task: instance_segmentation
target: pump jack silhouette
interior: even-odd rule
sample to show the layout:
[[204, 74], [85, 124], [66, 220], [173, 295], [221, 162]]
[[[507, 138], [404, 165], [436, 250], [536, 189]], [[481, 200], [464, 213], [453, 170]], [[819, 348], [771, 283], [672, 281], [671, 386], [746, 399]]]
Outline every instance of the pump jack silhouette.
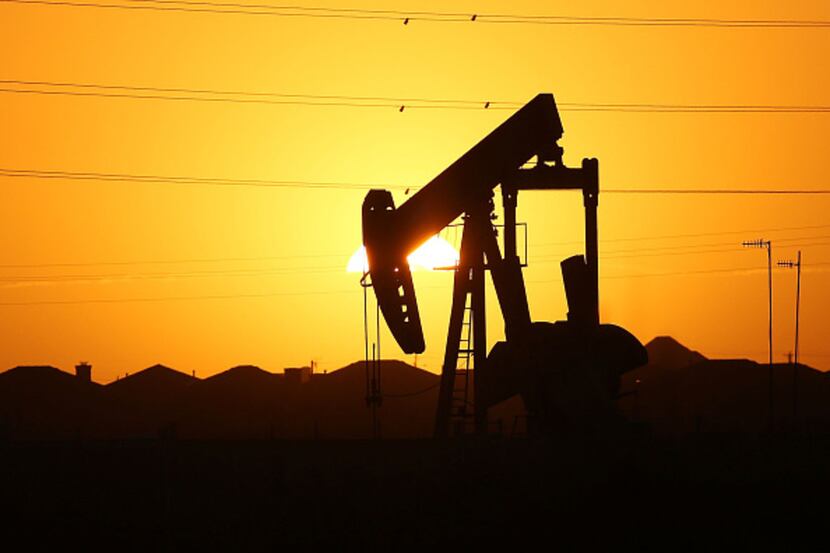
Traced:
[[[464, 432], [471, 426], [479, 433], [487, 432], [487, 409], [519, 393], [528, 411], [529, 428], [544, 433], [571, 432], [603, 432], [614, 427], [618, 419], [613, 400], [619, 390], [620, 375], [647, 362], [647, 351], [635, 337], [620, 327], [599, 323], [597, 211], [599, 190], [597, 159], [584, 159], [580, 168], [567, 168], [562, 161], [563, 150], [557, 143], [563, 131], [553, 94], [539, 94], [398, 208], [388, 190], [369, 191], [362, 205], [363, 242], [366, 249], [371, 283], [383, 317], [401, 349], [407, 353], [422, 353], [426, 347], [407, 255], [458, 217], [464, 215], [459, 264], [455, 269], [452, 305], [441, 380], [435, 430], [436, 438]], [[521, 265], [516, 249], [516, 210], [519, 190], [575, 190], [582, 190], [585, 213], [585, 254], [566, 258], [561, 265], [569, 311], [565, 322], [531, 322]], [[487, 356], [484, 281], [489, 269], [505, 324], [505, 341], [497, 343]], [[493, 200], [494, 188], [500, 184], [504, 214], [503, 255], [498, 245]], [[522, 168], [535, 156], [535, 167]], [[459, 359], [466, 365], [459, 370]]]

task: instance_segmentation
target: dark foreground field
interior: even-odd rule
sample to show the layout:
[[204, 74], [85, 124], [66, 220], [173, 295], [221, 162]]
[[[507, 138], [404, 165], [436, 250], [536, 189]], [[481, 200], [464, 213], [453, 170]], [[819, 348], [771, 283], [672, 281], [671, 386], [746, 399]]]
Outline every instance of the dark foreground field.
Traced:
[[366, 551], [467, 550], [480, 546], [543, 549], [638, 549], [652, 545], [662, 549], [741, 550], [756, 546], [791, 548], [821, 542], [828, 513], [830, 437], [807, 436], [744, 439], [725, 435], [697, 435], [678, 443], [658, 442], [649, 438], [630, 438], [614, 443], [550, 443], [520, 439], [456, 441], [255, 441], [241, 442], [156, 440], [116, 442], [0, 442], [3, 535], [9, 551], [106, 549], [114, 551], [241, 550], [349, 550], [359, 547]]

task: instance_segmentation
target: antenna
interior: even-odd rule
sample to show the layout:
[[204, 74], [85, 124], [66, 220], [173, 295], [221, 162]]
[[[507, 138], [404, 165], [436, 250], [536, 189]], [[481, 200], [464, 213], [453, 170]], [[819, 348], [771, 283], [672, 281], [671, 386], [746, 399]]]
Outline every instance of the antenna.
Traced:
[[741, 242], [743, 246], [749, 248], [759, 248], [767, 250], [768, 264], [769, 313], [769, 399], [769, 419], [768, 423], [770, 432], [774, 431], [774, 402], [773, 395], [774, 391], [773, 384], [773, 297], [772, 274], [772, 241], [760, 238], [759, 239]]
[[801, 280], [802, 258], [800, 249], [797, 254], [797, 261], [787, 260], [778, 261], [777, 265], [780, 267], [797, 269], [796, 303], [795, 322], [795, 336], [793, 372], [793, 419], [795, 422], [797, 415], [797, 394], [798, 372], [799, 336], [800, 298]]

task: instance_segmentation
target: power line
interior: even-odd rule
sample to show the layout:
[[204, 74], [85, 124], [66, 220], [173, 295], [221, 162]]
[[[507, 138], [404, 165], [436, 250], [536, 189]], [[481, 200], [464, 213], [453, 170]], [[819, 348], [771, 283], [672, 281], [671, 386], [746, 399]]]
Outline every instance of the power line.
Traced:
[[24, 283], [77, 282], [88, 282], [130, 280], [145, 280], [208, 277], [223, 277], [240, 276], [244, 277], [278, 275], [326, 273], [344, 271], [341, 265], [336, 266], [314, 267], [294, 267], [259, 269], [240, 269], [212, 270], [177, 272], [143, 272], [96, 274], [71, 274], [0, 276], [0, 283]]
[[[607, 260], [653, 257], [680, 256], [696, 255], [718, 253], [733, 253], [741, 248], [737, 247], [728, 248], [701, 250], [677, 251], [650, 253], [641, 253], [615, 254], [607, 255], [600, 253], [600, 260]], [[802, 246], [823, 247], [830, 246], [830, 242], [810, 242], [804, 243], [785, 244], [786, 247], [798, 247]], [[531, 264], [546, 264], [559, 262], [561, 260], [555, 256], [546, 256], [539, 258], [535, 258]]]
[[[657, 273], [645, 273], [622, 275], [607, 275], [599, 277], [605, 279], [626, 279], [645, 278], [674, 276], [698, 275], [711, 274], [726, 274], [730, 273], [739, 274], [747, 274], [755, 272], [767, 272], [766, 268], [754, 266], [756, 267], [749, 267], [714, 269], [706, 270], [681, 271]], [[829, 266], [830, 262], [812, 263], [811, 266]]]
[[[711, 351], [707, 350], [706, 352], [707, 356], [742, 356], [746, 357], [750, 356], [752, 357], [765, 356], [769, 353], [766, 351], [750, 351], [734, 352]], [[806, 357], [830, 357], [830, 353], [811, 353]], [[778, 353], [779, 357], [784, 354]]]
[[[740, 243], [735, 242], [719, 242], [715, 243], [689, 244], [665, 246], [645, 247], [632, 248], [604, 251], [605, 254], [618, 254], [648, 252], [661, 252], [677, 250], [687, 250], [691, 248], [714, 248], [724, 246], [731, 246], [737, 250], [741, 249]], [[783, 242], [799, 242], [805, 240], [819, 240], [830, 239], [830, 235], [817, 235], [815, 236], [809, 236], [782, 238], [776, 238], [776, 243]], [[758, 233], [763, 231], [754, 231]], [[547, 254], [551, 256], [556, 254]]]
[[392, 398], [404, 398], [417, 396], [423, 394], [432, 390], [436, 388], [441, 384], [439, 382], [424, 388], [413, 392], [405, 393], [399, 393], [393, 394], [387, 393], [383, 393], [383, 399]]
[[[66, 300], [43, 300], [12, 302], [0, 302], [1, 307], [60, 305], [93, 304], [105, 304], [202, 300], [215, 300], [257, 298], [284, 296], [328, 295], [337, 294], [352, 294], [358, 290], [341, 290], [336, 291], [281, 292], [250, 294], [207, 295], [191, 296], [142, 297], [134, 298], [109, 298]], [[747, 274], [763, 270], [757, 267], [737, 267], [730, 268], [654, 273], [640, 273], [625, 275], [601, 275], [601, 279], [605, 280], [651, 278], [716, 274]], [[541, 280], [528, 281], [528, 284], [556, 282], [561, 281], [561, 277]], [[830, 262], [811, 263], [811, 267], [820, 266], [830, 266]], [[423, 288], [432, 289], [441, 288], [433, 286]]]
[[[655, 240], [692, 238], [741, 234], [750, 233], [764, 233], [819, 229], [830, 228], [830, 225], [808, 225], [810, 226], [785, 227], [728, 231], [659, 235], [640, 237], [623, 237], [602, 239], [599, 243], [638, 241], [651, 241]], [[584, 244], [582, 240], [577, 241], [571, 241], [543, 243], [531, 245], [534, 247], [557, 246], [562, 246], [578, 244]]]
[[[21, 93], [41, 95], [77, 96], [86, 97], [117, 98], [208, 102], [217, 103], [231, 103], [254, 104], [318, 106], [331, 107], [350, 107], [400, 109], [400, 105], [373, 103], [352, 103], [344, 101], [321, 101], [264, 99], [256, 98], [219, 98], [203, 96], [177, 96], [157, 94], [138, 94], [80, 91], [22, 89], [8, 88], [0, 88], [0, 92], [9, 93]], [[474, 107], [456, 106], [444, 106], [421, 105], [417, 106], [403, 106], [411, 108], [456, 109], [479, 109]]]
[[125, 261], [67, 262], [16, 264], [0, 264], [0, 269], [51, 268], [63, 268], [97, 266], [121, 266], [140, 265], [173, 264], [206, 263], [229, 262], [267, 261], [308, 258], [320, 258], [345, 257], [341, 254], [331, 253], [327, 254], [309, 254], [277, 256], [233, 257], [199, 258], [165, 259]]
[[668, 194], [699, 195], [708, 195], [712, 194], [725, 195], [819, 195], [830, 194], [830, 189], [745, 189], [731, 188], [717, 189], [697, 188], [659, 189], [637, 188], [626, 189], [612, 188], [601, 191], [605, 194]]
[[740, 28], [830, 28], [830, 20], [768, 19], [677, 18], [644, 17], [611, 17], [544, 15], [509, 13], [493, 13], [389, 10], [353, 8], [334, 8], [313, 6], [228, 3], [187, 0], [126, 0], [122, 3], [90, 2], [51, 0], [0, 0], [4, 2], [61, 6], [178, 12], [215, 13], [360, 20], [390, 20], [406, 24], [416, 21], [479, 24], [583, 25], [602, 26], [691, 27]]
[[[655, 257], [687, 255], [693, 255], [717, 253], [732, 253], [741, 248], [737, 246], [730, 248], [713, 249], [705, 250], [680, 251], [649, 253], [636, 253], [622, 254], [600, 255], [601, 259], [608, 260], [630, 258]], [[802, 246], [821, 247], [830, 246], [830, 242], [808, 242], [802, 243], [785, 244], [786, 247], [798, 247]]]
[[[685, 249], [692, 247], [699, 248], [706, 248], [724, 246], [734, 246], [735, 249], [739, 249], [742, 247], [736, 242], [720, 242], [713, 243], [690, 245], [660, 246], [656, 247], [612, 250], [606, 253], [618, 254], [621, 253], [634, 253], [646, 251], [659, 251]], [[830, 235], [817, 235], [815, 236], [792, 237], [786, 238], [776, 238], [776, 243], [785, 242], [799, 242], [803, 240], [820, 240], [829, 239]]]
[[81, 172], [0, 168], [0, 177], [23, 178], [82, 180], [152, 183], [194, 185], [259, 187], [272, 188], [304, 188], [364, 190], [374, 188], [406, 188], [399, 186], [389, 186], [381, 184], [365, 183], [323, 182], [296, 180], [240, 179], [203, 177], [146, 175], [119, 173]]
[[[748, 274], [758, 272], [762, 272], [766, 273], [767, 269], [764, 267], [753, 266], [751, 267], [739, 267], [712, 269], [678, 271], [654, 273], [641, 273], [610, 275], [599, 275], [601, 280], [635, 279], [644, 278], [654, 278], [678, 276], [711, 275], [709, 274]], [[556, 282], [561, 282], [562, 278], [551, 278], [538, 280], [526, 281], [530, 284]], [[811, 263], [811, 266], [830, 266], [830, 262]]]
[[109, 304], [178, 301], [203, 300], [215, 300], [261, 298], [285, 296], [310, 296], [345, 294], [353, 294], [356, 290], [338, 290], [336, 291], [281, 292], [258, 293], [248, 294], [206, 295], [184, 296], [150, 297], [85, 299], [73, 300], [43, 300], [16, 302], [0, 302], [1, 307], [59, 305], [94, 304]]
[[[91, 97], [184, 101], [252, 104], [395, 109], [399, 112], [409, 109], [495, 110], [510, 110], [523, 106], [523, 102], [514, 101], [374, 96], [287, 93], [264, 91], [247, 91], [173, 87], [123, 85], [87, 83], [9, 79], [0, 79], [0, 84], [6, 85], [0, 92], [45, 95], [59, 95]], [[754, 113], [807, 114], [830, 113], [830, 105], [716, 104], [618, 103], [561, 102], [557, 104], [561, 111], [592, 112], [669, 113]], [[52, 91], [36, 88], [9, 88], [9, 86], [52, 87]], [[70, 90], [77, 87], [84, 90]]]
[[232, 7], [252, 7], [325, 13], [350, 13], [366, 15], [377, 15], [396, 16], [396, 19], [405, 18], [415, 19], [419, 17], [449, 17], [460, 21], [485, 22], [492, 20], [565, 21], [637, 22], [700, 23], [723, 24], [743, 23], [748, 24], [781, 24], [818, 25], [830, 23], [826, 21], [816, 20], [744, 20], [685, 18], [643, 18], [621, 17], [596, 17], [574, 16], [483, 13], [469, 12], [413, 11], [358, 8], [339, 8], [308, 6], [243, 3], [209, 2], [202, 0], [126, 0], [124, 1], [158, 4], [175, 4]]
[[[50, 179], [113, 181], [148, 183], [160, 183], [221, 186], [242, 186], [288, 188], [344, 189], [359, 190], [379, 188], [404, 190], [410, 188], [402, 185], [390, 185], [371, 183], [317, 182], [311, 181], [291, 180], [242, 179], [174, 176], [144, 175], [121, 173], [72, 172], [66, 171], [0, 168], [0, 177]], [[782, 189], [694, 188], [610, 188], [602, 190], [604, 194], [660, 195], [687, 194], [708, 195], [706, 194], [732, 195], [830, 195], [830, 188], [802, 189]]]
[[[176, 272], [172, 271], [156, 272], [139, 272], [96, 274], [21, 275], [11, 276], [0, 276], [0, 283], [20, 283], [87, 282], [129, 280], [142, 280], [238, 276], [244, 277], [341, 272], [344, 268], [340, 265], [329, 266], [295, 267], [207, 270]], [[701, 250], [676, 252], [642, 253], [638, 250], [622, 250], [626, 252], [637, 252], [626, 254], [604, 255], [600, 259], [635, 258], [655, 256], [683, 255], [732, 252], [737, 248], [727, 249]], [[801, 246], [828, 246], [830, 242], [789, 244], [790, 247]], [[77, 266], [86, 264], [45, 264], [41, 265], [26, 265], [30, 267], [53, 267], [57, 265], [66, 265]], [[549, 256], [545, 256], [537, 263], [542, 264], [548, 263]], [[124, 262], [106, 262], [99, 265], [118, 264], [127, 264]]]
[[[56, 305], [101, 304], [135, 303], [152, 302], [206, 300], [217, 300], [259, 298], [290, 296], [321, 296], [345, 294], [354, 294], [360, 290], [356, 288], [347, 290], [312, 291], [290, 292], [275, 292], [240, 294], [208, 295], [176, 296], [119, 298], [99, 298], [68, 300], [42, 300], [11, 302], [0, 302], [0, 307], [37, 306]], [[428, 286], [419, 289], [434, 289], [443, 287]]]
[[216, 95], [221, 96], [238, 96], [267, 97], [312, 100], [340, 100], [358, 102], [386, 102], [396, 106], [402, 103], [422, 103], [455, 104], [475, 106], [482, 106], [489, 102], [492, 109], [496, 105], [500, 105], [512, 107], [521, 107], [524, 103], [512, 101], [503, 101], [410, 97], [366, 96], [323, 94], [309, 94], [260, 91], [223, 90], [218, 89], [120, 85], [89, 83], [9, 79], [0, 79], [0, 84], [28, 86], [40, 86], [133, 91]]
[[[112, 266], [153, 265], [236, 262], [279, 261], [295, 259], [340, 258], [345, 257], [343, 253], [319, 253], [309, 254], [270, 256], [189, 258], [169, 259], [112, 260], [100, 261], [72, 261], [17, 264], [0, 264], [0, 270], [17, 269], [62, 268]], [[704, 233], [659, 235], [649, 236], [613, 238], [602, 240], [601, 243], [628, 241], [649, 241], [669, 239], [728, 235], [754, 233], [767, 233], [830, 228], [830, 225], [812, 225], [806, 226], [753, 229]], [[583, 241], [573, 241], [542, 244], [538, 246], [555, 245], [581, 245]], [[813, 239], [817, 237], [796, 237], [794, 238], [777, 238], [776, 242]], [[711, 247], [706, 244], [688, 244], [676, 248], [688, 248]], [[628, 252], [655, 251], [649, 248], [633, 250], [624, 250]], [[620, 254], [623, 250], [612, 250], [604, 253]], [[553, 254], [545, 254], [540, 256], [533, 256], [537, 259], [546, 258]], [[785, 244], [789, 247], [794, 247], [801, 244]], [[732, 242], [723, 242], [715, 245], [726, 245]], [[715, 251], [734, 251], [730, 250], [714, 250]]]

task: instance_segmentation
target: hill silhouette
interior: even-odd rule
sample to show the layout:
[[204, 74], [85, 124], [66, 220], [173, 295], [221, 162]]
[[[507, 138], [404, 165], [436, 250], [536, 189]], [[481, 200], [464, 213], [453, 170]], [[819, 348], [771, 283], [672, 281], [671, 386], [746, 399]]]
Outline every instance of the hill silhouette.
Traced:
[[649, 365], [670, 369], [679, 369], [707, 360], [703, 355], [684, 346], [671, 336], [658, 336], [645, 345], [649, 358]]
[[[681, 435], [700, 432], [758, 434], [769, 430], [770, 373], [769, 365], [743, 359], [710, 360], [667, 337], [659, 337], [646, 345], [650, 358], [649, 364], [623, 375], [621, 391], [625, 396], [618, 404], [630, 420], [647, 423], [657, 433], [663, 435]], [[773, 423], [776, 430], [801, 430], [830, 428], [830, 380], [826, 374], [805, 365], [774, 364], [772, 375]]]

